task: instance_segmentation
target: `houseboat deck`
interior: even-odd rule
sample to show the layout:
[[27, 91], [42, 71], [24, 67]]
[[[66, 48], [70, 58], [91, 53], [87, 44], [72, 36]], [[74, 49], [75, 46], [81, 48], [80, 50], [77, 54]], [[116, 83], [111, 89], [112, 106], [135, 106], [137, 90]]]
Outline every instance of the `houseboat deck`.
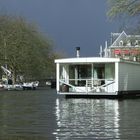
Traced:
[[116, 97], [117, 93], [115, 93], [111, 92], [113, 93], [103, 92], [99, 92], [97, 93], [98, 92], [94, 93], [87, 92], [89, 93], [81, 92], [77, 93], [73, 92], [58, 92], [58, 94], [63, 95], [80, 95], [78, 96], [83, 95], [90, 95], [88, 96], [93, 95], [98, 95], [96, 96], [101, 95], [106, 95], [106, 96], [110, 95], [114, 96], [115, 95]]

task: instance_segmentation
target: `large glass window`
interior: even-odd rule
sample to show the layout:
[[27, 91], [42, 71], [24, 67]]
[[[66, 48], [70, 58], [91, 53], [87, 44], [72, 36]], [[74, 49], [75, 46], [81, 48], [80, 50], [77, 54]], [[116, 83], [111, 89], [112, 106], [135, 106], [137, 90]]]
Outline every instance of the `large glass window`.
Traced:
[[93, 78], [96, 79], [104, 79], [105, 73], [105, 65], [103, 64], [94, 64], [93, 67], [94, 67], [93, 70]]
[[70, 83], [76, 85], [80, 86], [84, 86], [86, 84], [86, 80], [83, 79], [91, 79], [91, 65], [87, 64], [88, 65], [70, 65], [69, 68], [69, 75]]
[[108, 79], [114, 79], [115, 75], [115, 64], [111, 63], [113, 64], [109, 63], [111, 64], [106, 64], [105, 67], [105, 78]]
[[70, 78], [69, 76], [70, 79], [75, 79], [75, 78], [79, 79], [83, 79], [87, 78], [85, 79], [91, 78], [91, 65], [70, 65], [69, 68], [69, 74]]

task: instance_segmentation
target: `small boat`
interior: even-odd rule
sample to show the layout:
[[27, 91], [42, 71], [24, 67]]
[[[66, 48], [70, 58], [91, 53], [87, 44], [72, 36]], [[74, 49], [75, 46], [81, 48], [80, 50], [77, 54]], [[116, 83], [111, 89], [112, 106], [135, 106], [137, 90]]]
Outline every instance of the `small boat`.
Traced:
[[46, 85], [49, 86], [51, 86], [51, 81], [46, 81]]
[[50, 79], [46, 81], [46, 85], [52, 88], [56, 88], [56, 79]]
[[30, 82], [26, 83], [28, 82], [21, 84], [0, 84], [0, 90], [34, 90], [38, 87], [39, 83], [38, 81], [33, 81], [35, 82]]
[[7, 84], [3, 85], [3, 89], [8, 90], [23, 90], [23, 88], [21, 84], [19, 84], [7, 85], [9, 84], [5, 85]]
[[0, 85], [0, 89], [3, 90], [20, 90], [31, 89], [35, 90], [38, 86], [39, 85], [39, 81], [26, 82], [18, 84], [13, 84], [12, 77], [12, 72], [3, 66], [1, 66], [1, 67], [5, 74], [3, 79], [1, 80], [5, 82], [2, 83], [1, 81]]
[[32, 82], [26, 82], [22, 84], [22, 85], [23, 90], [27, 90], [26, 89], [28, 90], [30, 89], [34, 90], [38, 87], [39, 83], [39, 81], [34, 81]]

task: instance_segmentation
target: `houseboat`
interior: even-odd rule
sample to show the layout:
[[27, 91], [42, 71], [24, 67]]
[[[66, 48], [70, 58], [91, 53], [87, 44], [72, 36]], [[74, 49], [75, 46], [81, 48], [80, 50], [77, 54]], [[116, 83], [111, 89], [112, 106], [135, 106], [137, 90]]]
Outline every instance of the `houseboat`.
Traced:
[[[139, 50], [138, 45], [133, 47], [128, 46], [117, 46], [117, 41], [122, 42], [121, 38], [122, 36], [122, 39], [127, 38], [127, 36], [123, 31], [122, 33], [118, 34], [118, 36], [113, 44], [113, 47], [112, 45], [108, 47], [106, 42], [106, 45], [103, 53], [101, 47], [100, 50], [100, 57], [80, 57], [79, 52], [80, 48], [78, 46], [77, 51], [77, 57], [73, 58], [57, 59], [55, 60], [56, 66], [56, 87], [57, 93], [71, 97], [74, 96], [106, 96], [111, 97], [109, 96], [115, 97], [127, 95], [133, 95], [138, 96], [140, 93], [140, 63], [138, 57]], [[135, 55], [129, 54], [124, 51], [125, 50], [130, 50], [130, 53], [135, 52]], [[121, 54], [115, 51], [118, 49], [123, 53], [120, 55]], [[138, 50], [136, 54], [136, 51], [133, 50]]]

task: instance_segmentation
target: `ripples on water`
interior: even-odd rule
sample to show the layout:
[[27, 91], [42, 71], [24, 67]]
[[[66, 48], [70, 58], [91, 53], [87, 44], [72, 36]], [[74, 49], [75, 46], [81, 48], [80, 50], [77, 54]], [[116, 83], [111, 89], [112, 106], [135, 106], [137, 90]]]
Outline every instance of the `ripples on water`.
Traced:
[[119, 103], [114, 100], [106, 100], [100, 99], [102, 100], [90, 99], [75, 99], [61, 100], [61, 102], [58, 98], [56, 101], [56, 110], [57, 122], [58, 128], [55, 134], [56, 134], [57, 139], [63, 140], [64, 139], [91, 139], [109, 139], [119, 138], [119, 125], [118, 123], [119, 119], [118, 108], [118, 104]]
[[35, 91], [5, 91], [1, 91], [0, 94], [0, 140], [44, 140], [48, 139], [50, 140], [55, 138], [52, 134], [53, 131], [56, 123], [54, 114], [55, 110], [55, 91], [53, 90], [37, 90]]
[[140, 101], [139, 99], [135, 99], [129, 100], [125, 99], [121, 101], [117, 100], [101, 99], [67, 99], [69, 100], [63, 99], [56, 99], [56, 116], [57, 124], [58, 128], [57, 128], [55, 133], [56, 137], [57, 140], [76, 140], [80, 139], [85, 140], [89, 140], [93, 139], [100, 140], [133, 140], [140, 139], [140, 110], [139, 112]]
[[62, 96], [57, 96], [55, 90], [47, 89], [48, 90], [25, 91], [8, 91], [10, 92], [2, 91], [0, 93], [0, 140], [79, 140], [77, 139], [86, 140], [121, 140], [133, 140], [140, 139], [140, 113], [139, 109], [140, 103], [140, 99], [136, 99], [128, 100], [127, 99], [121, 100], [97, 99], [67, 99]]

